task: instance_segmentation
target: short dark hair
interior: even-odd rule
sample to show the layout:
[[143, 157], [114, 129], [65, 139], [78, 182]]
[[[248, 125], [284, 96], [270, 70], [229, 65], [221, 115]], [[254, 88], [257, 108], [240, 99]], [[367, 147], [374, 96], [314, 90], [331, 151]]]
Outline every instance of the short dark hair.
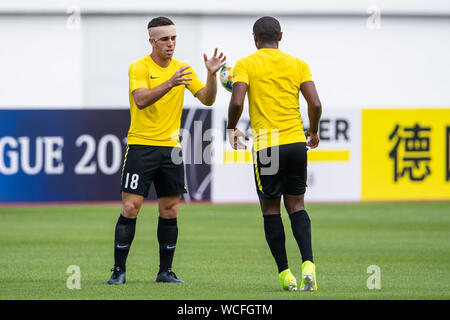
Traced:
[[162, 17], [157, 17], [152, 19], [148, 24], [147, 29], [154, 27], [165, 26], [170, 25], [174, 25], [174, 24], [169, 18], [160, 16]]
[[261, 41], [265, 41], [269, 42], [278, 41], [279, 37], [281, 34], [281, 27], [279, 21], [273, 17], [265, 16], [260, 18], [254, 23], [253, 28], [253, 32]]

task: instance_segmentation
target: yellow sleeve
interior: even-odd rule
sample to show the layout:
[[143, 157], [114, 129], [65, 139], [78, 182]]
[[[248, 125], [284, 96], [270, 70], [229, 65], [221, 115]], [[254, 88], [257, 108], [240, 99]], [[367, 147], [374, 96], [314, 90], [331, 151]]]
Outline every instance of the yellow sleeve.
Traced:
[[198, 77], [198, 76], [192, 67], [189, 68], [184, 71], [187, 72], [191, 71], [193, 73], [186, 76], [192, 78], [192, 80], [190, 83], [190, 85], [186, 86], [189, 91], [195, 96], [196, 93], [201, 89], [205, 87], [205, 85]]
[[300, 69], [301, 79], [300, 84], [307, 81], [313, 81], [310, 69], [307, 63], [303, 61], [301, 61], [300, 65]]
[[246, 70], [244, 62], [241, 60], [239, 60], [235, 65], [233, 72], [234, 82], [234, 83], [239, 82], [243, 82], [249, 85], [249, 82], [247, 70]]
[[148, 71], [144, 63], [135, 62], [130, 65], [129, 70], [129, 83], [130, 91], [132, 92], [137, 89], [142, 88], [149, 88], [149, 86], [147, 80], [149, 76]]

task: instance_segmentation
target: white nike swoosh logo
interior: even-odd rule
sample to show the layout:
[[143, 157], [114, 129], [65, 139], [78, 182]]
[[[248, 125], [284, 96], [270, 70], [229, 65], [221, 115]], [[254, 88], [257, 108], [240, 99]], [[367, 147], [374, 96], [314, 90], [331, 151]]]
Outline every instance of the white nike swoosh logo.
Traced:
[[127, 248], [130, 246], [126, 245], [124, 246], [118, 245], [115, 247], [120, 249], [123, 248]]
[[177, 247], [175, 246], [167, 246], [166, 249], [171, 250], [171, 249], [175, 249]]

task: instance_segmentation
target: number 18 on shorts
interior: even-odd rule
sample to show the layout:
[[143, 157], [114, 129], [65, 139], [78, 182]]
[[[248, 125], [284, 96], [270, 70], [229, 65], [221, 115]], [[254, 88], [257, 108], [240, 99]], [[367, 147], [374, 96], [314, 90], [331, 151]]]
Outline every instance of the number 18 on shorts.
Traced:
[[[139, 176], [137, 173], [131, 174], [128, 172], [126, 174], [125, 181], [123, 189], [128, 189], [128, 187], [133, 190], [136, 190], [138, 186]], [[131, 178], [130, 176], [131, 175]]]
[[184, 180], [184, 166], [182, 162], [177, 164], [172, 161], [172, 154], [174, 147], [153, 146], [141, 145], [128, 145], [123, 166], [121, 182], [121, 191], [140, 195], [147, 197], [152, 183], [154, 183], [155, 188], [158, 198], [163, 197], [179, 195], [187, 192]]

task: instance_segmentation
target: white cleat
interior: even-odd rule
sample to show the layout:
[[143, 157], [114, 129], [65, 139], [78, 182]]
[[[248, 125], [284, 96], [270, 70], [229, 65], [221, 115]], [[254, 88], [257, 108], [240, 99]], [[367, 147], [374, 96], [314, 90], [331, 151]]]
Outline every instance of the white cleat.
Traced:
[[305, 261], [302, 265], [302, 282], [300, 287], [300, 291], [317, 291], [317, 284], [316, 279], [315, 264], [310, 261]]

